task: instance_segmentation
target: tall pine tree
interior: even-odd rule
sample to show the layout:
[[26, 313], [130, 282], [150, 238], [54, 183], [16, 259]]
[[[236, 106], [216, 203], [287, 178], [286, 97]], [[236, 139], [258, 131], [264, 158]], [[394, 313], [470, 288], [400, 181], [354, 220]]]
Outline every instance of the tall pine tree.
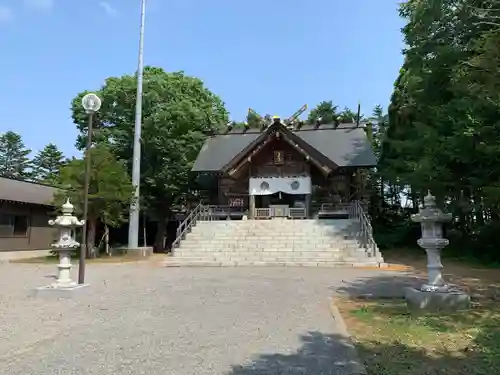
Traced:
[[0, 135], [0, 176], [5, 177], [19, 179], [29, 179], [31, 176], [31, 166], [28, 156], [31, 152], [31, 150], [26, 148], [20, 135], [11, 131], [9, 131]]
[[52, 185], [57, 185], [59, 181], [59, 175], [60, 169], [65, 163], [65, 159], [63, 154], [54, 143], [48, 143], [35, 157], [32, 162], [33, 168], [33, 179], [40, 182]]

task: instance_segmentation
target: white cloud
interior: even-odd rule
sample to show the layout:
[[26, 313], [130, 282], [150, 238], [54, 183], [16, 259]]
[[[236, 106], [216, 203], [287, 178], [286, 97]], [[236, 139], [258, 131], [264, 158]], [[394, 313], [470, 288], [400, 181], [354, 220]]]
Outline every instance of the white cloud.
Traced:
[[99, 1], [99, 5], [104, 11], [108, 16], [112, 16], [112, 17], [117, 15], [117, 11], [109, 2], [105, 1], [101, 1], [100, 3]]
[[36, 10], [45, 10], [43, 11], [51, 10], [54, 6], [54, 0], [24, 0], [24, 4], [26, 8]]
[[13, 20], [14, 16], [12, 9], [10, 7], [2, 5], [0, 5], [0, 24], [8, 23], [9, 22]]

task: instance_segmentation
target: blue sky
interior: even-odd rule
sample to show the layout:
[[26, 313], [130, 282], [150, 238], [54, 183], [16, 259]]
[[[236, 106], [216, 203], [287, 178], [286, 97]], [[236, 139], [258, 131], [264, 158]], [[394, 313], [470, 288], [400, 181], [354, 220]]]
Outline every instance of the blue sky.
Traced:
[[[201, 78], [209, 88], [224, 100], [233, 120], [243, 120], [249, 106], [263, 114], [267, 113], [288, 116], [305, 103], [311, 107], [323, 100], [332, 100], [341, 107], [348, 106], [355, 108], [359, 99], [363, 112], [368, 114], [377, 103], [387, 106], [394, 82], [401, 64], [403, 43], [400, 31], [403, 24], [397, 13], [398, 1], [392, 0], [170, 0], [148, 0], [145, 41], [145, 64], [163, 67], [167, 71], [183, 70], [188, 74]], [[21, 133], [27, 146], [36, 152], [49, 142], [55, 142], [67, 156], [77, 155], [74, 145], [76, 130], [71, 121], [69, 107], [72, 99], [79, 91], [98, 89], [106, 77], [135, 72], [137, 62], [140, 0], [0, 0], [0, 68], [3, 73], [0, 88], [1, 107], [0, 133], [11, 130]]]

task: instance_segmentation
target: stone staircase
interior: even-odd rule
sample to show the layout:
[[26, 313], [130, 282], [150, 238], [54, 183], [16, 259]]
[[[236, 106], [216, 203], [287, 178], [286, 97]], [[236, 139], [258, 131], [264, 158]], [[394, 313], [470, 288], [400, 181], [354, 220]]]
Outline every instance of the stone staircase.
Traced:
[[172, 267], [187, 266], [290, 266], [335, 267], [379, 266], [384, 262], [378, 250], [368, 250], [360, 246], [355, 234], [357, 226], [356, 221], [347, 219], [317, 220], [297, 220], [273, 219], [271, 220], [198, 221], [174, 250], [173, 255], [167, 259], [166, 266]]

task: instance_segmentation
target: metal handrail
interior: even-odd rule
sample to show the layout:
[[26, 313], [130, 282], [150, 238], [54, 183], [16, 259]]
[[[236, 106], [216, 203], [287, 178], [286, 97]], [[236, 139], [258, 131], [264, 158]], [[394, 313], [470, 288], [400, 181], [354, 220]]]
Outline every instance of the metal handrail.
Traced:
[[362, 206], [360, 202], [356, 200], [351, 202], [349, 206], [349, 219], [353, 219], [359, 221], [359, 226], [358, 230], [356, 234], [356, 238], [360, 244], [361, 247], [365, 248], [366, 252], [369, 257], [373, 257], [382, 258], [380, 252], [376, 243], [373, 236], [373, 229], [371, 223]]
[[226, 214], [230, 216], [232, 212], [237, 212], [244, 213], [244, 208], [216, 205], [204, 205], [203, 203], [199, 203], [189, 214], [181, 223], [178, 227], [176, 231], [176, 238], [172, 244], [172, 249], [179, 247], [180, 243], [185, 237], [187, 233], [191, 232], [192, 227], [196, 225], [198, 221], [207, 221], [216, 220], [222, 214]]
[[186, 234], [191, 231], [191, 228], [196, 225], [197, 221], [201, 218], [205, 218], [205, 216], [211, 217], [207, 211], [207, 207], [201, 203], [197, 205], [181, 223], [178, 227], [176, 233], [176, 238], [172, 244], [172, 249], [179, 247], [181, 240], [184, 239]]

